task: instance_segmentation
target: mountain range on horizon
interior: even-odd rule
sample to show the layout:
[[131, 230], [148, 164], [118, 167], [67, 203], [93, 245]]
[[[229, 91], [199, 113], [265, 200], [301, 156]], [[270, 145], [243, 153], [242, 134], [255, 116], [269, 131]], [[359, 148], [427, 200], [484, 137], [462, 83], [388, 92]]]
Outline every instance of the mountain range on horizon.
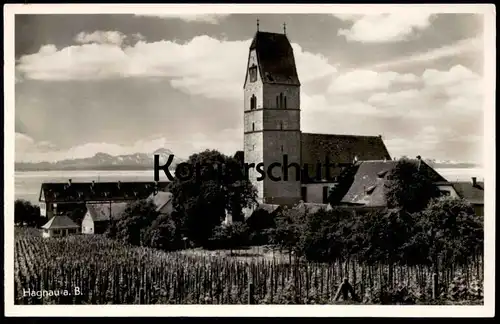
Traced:
[[[175, 156], [171, 166], [174, 167], [185, 160], [182, 158], [176, 157], [171, 150], [164, 148], [160, 148], [151, 153], [136, 153], [124, 155], [111, 155], [107, 153], [99, 152], [92, 157], [71, 159], [66, 159], [53, 162], [43, 161], [45, 162], [15, 162], [15, 171], [31, 171], [72, 170], [78, 171], [81, 170], [149, 170], [153, 169], [154, 161], [154, 155], [160, 155], [160, 163], [165, 164], [171, 154]], [[461, 162], [448, 160], [424, 159], [425, 162], [434, 168], [467, 168], [482, 167], [478, 163], [468, 162]]]
[[174, 159], [171, 165], [174, 167], [185, 159], [176, 157], [170, 149], [160, 148], [151, 153], [136, 153], [124, 155], [112, 155], [107, 153], [99, 152], [92, 157], [71, 159], [66, 159], [53, 162], [15, 162], [15, 171], [36, 171], [67, 170], [73, 170], [77, 171], [82, 170], [148, 170], [153, 169], [154, 163], [154, 155], [160, 155], [160, 164], [166, 163], [170, 155], [174, 155]]

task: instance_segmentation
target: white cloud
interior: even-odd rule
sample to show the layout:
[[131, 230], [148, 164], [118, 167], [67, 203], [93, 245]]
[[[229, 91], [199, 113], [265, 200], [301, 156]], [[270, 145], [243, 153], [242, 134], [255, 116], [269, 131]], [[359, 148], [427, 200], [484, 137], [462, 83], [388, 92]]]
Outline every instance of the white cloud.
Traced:
[[83, 44], [89, 43], [106, 44], [111, 44], [120, 46], [126, 38], [126, 35], [120, 32], [116, 31], [96, 31], [92, 33], [81, 32], [74, 38], [75, 42]]
[[402, 74], [395, 72], [380, 72], [365, 70], [352, 70], [338, 76], [333, 80], [328, 89], [329, 92], [334, 93], [347, 93], [387, 89], [393, 85], [398, 84], [414, 83], [418, 80], [416, 76], [412, 74]]
[[[206, 36], [198, 36], [185, 43], [178, 43], [170, 41], [148, 42], [140, 41], [133, 45], [125, 45], [121, 47], [117, 44], [92, 42], [94, 43], [66, 47], [59, 50], [53, 45], [45, 45], [36, 54], [22, 56], [16, 69], [27, 78], [43, 80], [88, 80], [130, 77], [164, 77], [169, 79], [172, 86], [190, 94], [201, 95], [211, 98], [227, 98], [240, 99], [247, 54], [251, 40], [241, 41], [224, 41]], [[297, 67], [303, 83], [332, 74], [337, 70], [323, 56], [304, 51], [299, 45], [293, 44]], [[105, 33], [93, 33], [98, 36]], [[92, 35], [92, 39], [101, 38]]]
[[478, 38], [471, 38], [469, 39], [461, 40], [453, 44], [427, 50], [427, 51], [396, 59], [385, 62], [381, 62], [371, 66], [367, 69], [385, 69], [425, 62], [429, 62], [448, 57], [461, 55], [468, 53], [476, 52], [481, 55], [483, 48], [483, 41]]
[[228, 14], [136, 14], [136, 16], [154, 17], [158, 18], [169, 19], [180, 19], [189, 22], [201, 22], [213, 24], [216, 24], [223, 19], [230, 15]]
[[370, 14], [361, 16], [357, 15], [341, 15], [337, 17], [345, 21], [350, 21], [353, 23], [350, 29], [340, 29], [337, 34], [344, 36], [348, 41], [369, 42], [393, 42], [405, 40], [415, 32], [426, 28], [430, 26], [432, 15], [428, 13], [415, 11], [410, 14], [401, 15], [397, 13], [375, 14]]

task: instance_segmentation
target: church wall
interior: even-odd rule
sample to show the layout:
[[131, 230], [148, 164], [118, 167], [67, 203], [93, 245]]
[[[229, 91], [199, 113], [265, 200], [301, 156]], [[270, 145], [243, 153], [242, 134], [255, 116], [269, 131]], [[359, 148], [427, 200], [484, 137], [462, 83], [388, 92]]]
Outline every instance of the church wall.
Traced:
[[[263, 156], [266, 170], [269, 165], [275, 162], [283, 164], [283, 155], [288, 155], [288, 164], [295, 162], [300, 165], [300, 145], [296, 145], [300, 142], [300, 131], [270, 131], [264, 133], [264, 139], [265, 148]], [[264, 196], [270, 198], [269, 203], [284, 204], [295, 203], [300, 200], [301, 189], [301, 182], [296, 180], [296, 173], [294, 167], [290, 167], [288, 171], [288, 181], [283, 181], [283, 172], [278, 168], [273, 168], [273, 175], [282, 177], [282, 181], [273, 181], [266, 177], [264, 185]], [[283, 151], [281, 149], [283, 145]]]
[[[256, 133], [244, 134], [244, 162], [249, 164], [252, 163], [256, 164], [263, 161], [263, 132], [254, 132]], [[263, 181], [255, 181], [260, 175], [254, 168], [249, 170], [249, 179], [256, 188], [258, 198], [262, 199], [264, 192], [264, 185]]]
[[264, 104], [265, 108], [271, 108], [275, 109], [279, 108], [276, 104], [276, 98], [281, 92], [286, 98], [286, 105], [287, 109], [300, 109], [300, 86], [280, 85], [270, 84], [266, 84], [263, 88]]
[[[265, 129], [278, 130], [282, 129], [285, 130], [300, 130], [300, 110], [265, 110], [263, 117], [263, 125]], [[300, 138], [298, 144], [296, 145], [300, 145]]]

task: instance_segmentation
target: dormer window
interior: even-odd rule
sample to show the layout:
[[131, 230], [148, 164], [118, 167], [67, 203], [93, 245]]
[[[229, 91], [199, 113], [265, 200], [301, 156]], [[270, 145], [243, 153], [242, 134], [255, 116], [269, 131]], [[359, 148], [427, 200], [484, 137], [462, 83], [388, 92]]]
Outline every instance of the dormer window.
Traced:
[[257, 80], [257, 66], [255, 65], [253, 65], [249, 68], [250, 82], [256, 82]]

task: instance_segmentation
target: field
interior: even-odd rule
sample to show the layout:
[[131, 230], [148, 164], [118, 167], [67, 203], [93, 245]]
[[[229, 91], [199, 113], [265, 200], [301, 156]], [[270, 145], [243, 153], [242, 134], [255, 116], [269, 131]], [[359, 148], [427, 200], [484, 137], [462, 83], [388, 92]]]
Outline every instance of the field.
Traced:
[[[482, 304], [482, 264], [480, 260], [463, 269], [445, 269], [439, 276], [441, 295], [431, 302], [432, 288], [432, 275], [427, 267], [396, 266], [390, 279], [386, 265], [366, 266], [353, 261], [324, 264], [300, 262], [288, 263], [288, 258], [278, 253], [266, 252], [262, 248], [245, 251], [235, 251], [235, 257], [226, 251], [211, 252], [196, 250], [168, 253], [152, 249], [127, 246], [100, 236], [86, 236], [80, 235], [64, 238], [43, 239], [37, 235], [37, 230], [16, 229], [14, 267], [16, 304], [249, 304], [249, 290], [253, 304], [324, 304], [347, 303], [380, 304], [427, 304], [432, 303], [465, 304]], [[356, 293], [360, 297], [358, 301], [336, 301], [334, 298], [346, 272]], [[35, 292], [43, 292], [38, 297]]]

